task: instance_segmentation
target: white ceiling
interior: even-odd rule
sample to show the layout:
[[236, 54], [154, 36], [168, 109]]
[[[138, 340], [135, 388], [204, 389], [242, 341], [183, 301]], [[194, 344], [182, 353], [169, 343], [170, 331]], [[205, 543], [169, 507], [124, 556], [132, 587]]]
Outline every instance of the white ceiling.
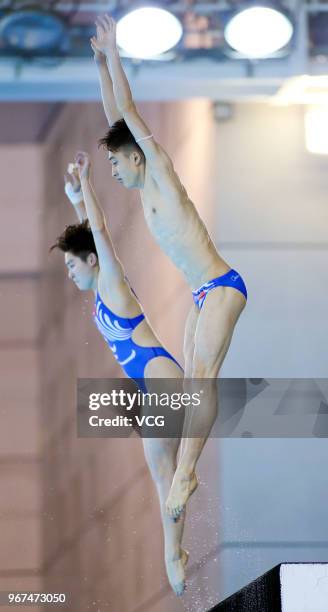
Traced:
[[[297, 10], [297, 30], [293, 49], [289, 56], [279, 59], [254, 62], [228, 60], [221, 62], [215, 62], [209, 59], [194, 59], [188, 62], [171, 62], [143, 63], [134, 65], [128, 64], [127, 70], [136, 100], [164, 100], [191, 97], [206, 97], [215, 100], [248, 101], [252, 100], [257, 101], [266, 99], [276, 93], [280, 87], [288, 78], [304, 74], [313, 75], [328, 74], [327, 58], [310, 58], [308, 50], [308, 36], [306, 22], [306, 12], [310, 9], [328, 7], [325, 3], [299, 3]], [[1, 81], [0, 86], [0, 101], [50, 101], [99, 100], [99, 90], [96, 70], [90, 52], [90, 58], [68, 58], [56, 67], [46, 68], [30, 63], [23, 63], [19, 60], [7, 59], [0, 60]], [[82, 2], [80, 10], [86, 12], [92, 8], [94, 13], [101, 12], [115, 3], [100, 1], [94, 3]], [[66, 7], [67, 1], [60, 4]]]

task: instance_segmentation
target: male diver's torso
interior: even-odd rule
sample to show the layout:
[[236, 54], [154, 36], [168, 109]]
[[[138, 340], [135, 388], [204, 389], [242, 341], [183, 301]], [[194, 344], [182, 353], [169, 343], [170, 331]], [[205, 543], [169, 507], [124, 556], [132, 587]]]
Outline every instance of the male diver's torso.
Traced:
[[150, 230], [154, 235], [161, 248], [184, 275], [191, 288], [195, 289], [211, 278], [226, 273], [231, 267], [220, 257], [212, 240], [192, 201], [188, 197], [185, 189], [180, 182], [179, 189], [169, 194], [161, 193], [157, 185], [150, 175], [146, 171], [145, 185], [141, 195], [146, 221]]

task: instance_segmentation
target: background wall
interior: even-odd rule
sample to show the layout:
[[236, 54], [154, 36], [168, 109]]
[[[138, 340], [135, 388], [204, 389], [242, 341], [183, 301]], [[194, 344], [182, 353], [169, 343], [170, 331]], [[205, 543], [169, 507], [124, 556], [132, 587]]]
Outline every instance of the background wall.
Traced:
[[41, 590], [42, 541], [40, 527], [41, 515], [41, 492], [42, 488], [39, 451], [40, 437], [40, 376], [39, 363], [40, 355], [39, 334], [38, 291], [40, 280], [40, 236], [39, 219], [42, 202], [42, 184], [39, 179], [42, 153], [35, 143], [16, 145], [0, 145], [1, 189], [0, 205], [1, 209], [0, 242], [1, 246], [0, 271], [1, 316], [0, 321], [0, 411], [1, 417], [0, 440], [0, 531], [1, 535], [0, 556], [0, 591], [10, 591], [16, 588], [23, 589]]
[[278, 377], [325, 377], [327, 373], [325, 354], [326, 344], [328, 293], [326, 289], [328, 204], [327, 193], [327, 158], [306, 153], [304, 139], [303, 108], [295, 106], [283, 108], [262, 104], [236, 105], [233, 119], [216, 126], [217, 147], [215, 151], [216, 161], [215, 199], [217, 203], [217, 236], [222, 252], [231, 263], [245, 275], [249, 293], [248, 308], [244, 311], [243, 322], [238, 328], [234, 346], [239, 349], [231, 351], [222, 369], [222, 376], [259, 376]]
[[[305, 149], [302, 107], [279, 108], [261, 104], [235, 106], [233, 120], [216, 125], [216, 149], [217, 179], [215, 183], [217, 206], [217, 241], [226, 259], [245, 276], [249, 294], [248, 306], [236, 331], [234, 342], [222, 369], [222, 376], [300, 378], [327, 377], [327, 361], [326, 357], [328, 297], [327, 286], [328, 166], [326, 157], [310, 155]], [[328, 533], [323, 514], [328, 482], [326, 470], [322, 469], [328, 459], [327, 444], [321, 439], [228, 439], [218, 443], [218, 463], [221, 469], [220, 492], [222, 548], [219, 555], [223, 584], [221, 595], [228, 596], [280, 561], [326, 561], [328, 557]], [[323, 403], [320, 410], [325, 414], [326, 408]]]

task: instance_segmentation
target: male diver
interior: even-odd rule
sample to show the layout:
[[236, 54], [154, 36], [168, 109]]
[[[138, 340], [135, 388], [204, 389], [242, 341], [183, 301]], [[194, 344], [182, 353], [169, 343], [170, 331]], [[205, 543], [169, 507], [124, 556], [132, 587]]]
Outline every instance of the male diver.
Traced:
[[200, 409], [191, 415], [187, 424], [187, 435], [166, 504], [167, 513], [177, 518], [182, 514], [188, 499], [195, 486], [195, 466], [217, 416], [217, 406], [216, 379], [230, 344], [235, 326], [246, 304], [247, 292], [241, 276], [226, 263], [219, 254], [194, 206], [174, 169], [171, 159], [156, 140], [137, 111], [116, 45], [116, 24], [112, 18], [106, 15], [97, 19], [96, 35], [91, 40], [92, 49], [101, 57], [102, 53], [107, 62], [98, 63], [101, 88], [105, 114], [113, 99], [119, 112], [114, 123], [109, 116], [109, 129], [106, 136], [99, 141], [108, 151], [112, 167], [112, 176], [126, 187], [139, 188], [146, 221], [158, 244], [183, 274], [191, 289], [194, 302], [186, 322], [184, 346], [186, 379], [212, 379], [211, 384], [207, 386], [208, 394]]
[[[80, 223], [68, 226], [57, 239], [51, 250], [57, 247], [64, 253], [69, 277], [81, 291], [94, 291], [95, 299], [94, 319], [97, 326], [112, 350], [116, 359], [127, 376], [135, 380], [143, 392], [147, 392], [147, 383], [154, 378], [183, 378], [183, 371], [174, 359], [162, 345], [155, 334], [125, 276], [122, 265], [117, 256], [112, 242], [103, 211], [97, 199], [90, 181], [90, 161], [87, 154], [80, 152], [76, 158], [76, 164], [70, 164], [68, 169], [72, 182], [66, 177], [65, 191], [74, 207]], [[165, 564], [169, 581], [176, 595], [182, 595], [185, 588], [185, 566], [188, 560], [188, 552], [181, 547], [185, 515], [181, 521], [174, 521], [165, 510], [165, 503], [177, 465], [177, 456], [180, 438], [154, 438], [142, 437], [146, 460], [156, 487], [159, 499], [164, 536]]]

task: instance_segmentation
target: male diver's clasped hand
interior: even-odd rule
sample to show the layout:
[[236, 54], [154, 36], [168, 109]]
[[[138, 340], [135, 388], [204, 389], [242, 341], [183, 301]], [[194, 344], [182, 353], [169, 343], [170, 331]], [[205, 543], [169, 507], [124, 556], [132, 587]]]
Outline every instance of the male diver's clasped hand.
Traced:
[[75, 159], [75, 163], [77, 164], [80, 181], [84, 180], [82, 179], [89, 180], [90, 174], [91, 164], [89, 156], [86, 152], [79, 151], [76, 155]]
[[113, 18], [108, 15], [98, 16], [96, 22], [96, 36], [91, 38], [91, 45], [94, 51], [98, 51], [98, 53], [106, 54], [106, 52], [113, 51], [117, 50], [116, 39], [116, 24]]

